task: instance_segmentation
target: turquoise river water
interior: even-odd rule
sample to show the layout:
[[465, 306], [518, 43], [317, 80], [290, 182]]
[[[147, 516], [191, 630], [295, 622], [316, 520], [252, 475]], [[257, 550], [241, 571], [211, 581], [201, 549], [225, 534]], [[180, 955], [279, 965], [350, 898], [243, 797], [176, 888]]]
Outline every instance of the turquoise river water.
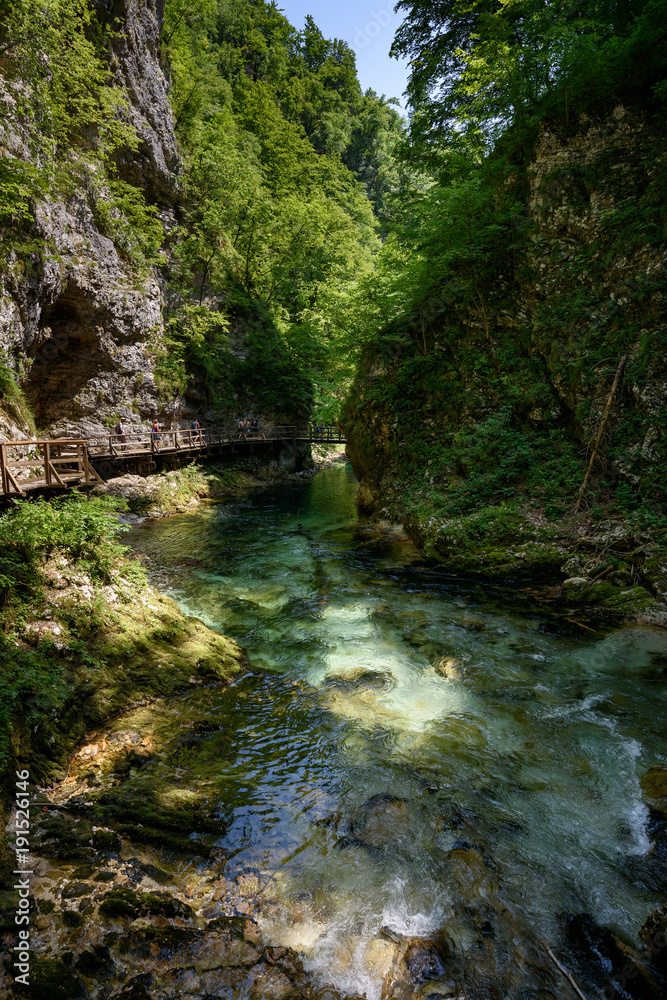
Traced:
[[[642, 627], [606, 628], [550, 606], [513, 584], [498, 587], [457, 579], [425, 561], [398, 531], [377, 531], [360, 523], [353, 503], [357, 485], [349, 467], [341, 464], [323, 470], [311, 481], [285, 485], [131, 530], [131, 543], [148, 557], [154, 581], [187, 611], [240, 642], [253, 667], [212, 699], [208, 782], [212, 783], [228, 830], [222, 839], [229, 874], [253, 872], [279, 886], [279, 904], [266, 909], [267, 934], [298, 949], [308, 967], [341, 990], [379, 1000], [381, 985], [369, 947], [383, 927], [414, 938], [446, 932], [463, 952], [488, 930], [500, 950], [515, 949], [528, 962], [533, 941], [563, 942], [565, 915], [589, 914], [595, 924], [611, 926], [634, 941], [649, 911], [666, 902], [663, 866], [638, 781], [645, 768], [666, 763], [667, 633]], [[215, 763], [222, 720], [226, 742]]]

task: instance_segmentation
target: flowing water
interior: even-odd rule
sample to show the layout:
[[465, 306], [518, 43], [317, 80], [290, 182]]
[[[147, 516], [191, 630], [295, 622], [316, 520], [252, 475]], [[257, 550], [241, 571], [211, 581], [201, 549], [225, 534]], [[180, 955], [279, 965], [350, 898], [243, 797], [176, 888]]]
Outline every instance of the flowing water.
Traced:
[[564, 915], [586, 913], [635, 937], [650, 910], [666, 901], [638, 780], [646, 767], [666, 763], [667, 633], [638, 627], [612, 630], [565, 612], [510, 584], [499, 588], [453, 578], [424, 560], [400, 533], [370, 531], [360, 524], [354, 505], [356, 483], [348, 466], [324, 469], [311, 481], [264, 490], [256, 495], [131, 530], [132, 544], [149, 556], [154, 580], [186, 610], [241, 643], [254, 666], [228, 688], [210, 692], [205, 775], [227, 829], [218, 844], [226, 853], [228, 874], [253, 872], [274, 892], [263, 919], [266, 938], [298, 949], [314, 972], [343, 991], [378, 1000], [382, 965], [371, 946], [384, 926], [398, 935], [425, 937], [444, 927], [463, 950], [489, 928], [515, 943], [524, 934], [557, 943]]

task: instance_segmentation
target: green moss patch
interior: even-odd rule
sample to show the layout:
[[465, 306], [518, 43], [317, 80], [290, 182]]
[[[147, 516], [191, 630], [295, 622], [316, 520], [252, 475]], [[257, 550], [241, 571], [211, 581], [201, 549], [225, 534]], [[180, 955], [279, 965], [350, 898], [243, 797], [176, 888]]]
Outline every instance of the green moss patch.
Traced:
[[83, 982], [78, 974], [59, 961], [38, 958], [34, 956], [31, 961], [30, 978], [31, 997], [35, 1000], [87, 1000], [88, 994]]

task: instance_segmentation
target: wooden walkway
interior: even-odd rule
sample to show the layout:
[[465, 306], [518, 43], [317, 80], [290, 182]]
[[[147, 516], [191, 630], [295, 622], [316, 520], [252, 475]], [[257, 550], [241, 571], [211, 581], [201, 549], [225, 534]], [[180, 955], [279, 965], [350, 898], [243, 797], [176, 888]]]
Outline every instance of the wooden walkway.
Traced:
[[235, 435], [209, 429], [160, 431], [157, 435], [143, 429], [138, 431], [128, 430], [124, 435], [110, 434], [93, 436], [86, 439], [64, 439], [9, 441], [0, 444], [0, 460], [1, 494], [8, 496], [24, 496], [35, 489], [60, 489], [99, 483], [131, 466], [149, 467], [165, 460], [192, 459], [204, 455], [212, 457], [251, 451], [258, 447], [301, 442], [333, 444], [346, 444], [345, 435], [337, 427], [309, 425], [302, 427], [292, 425], [271, 427], [255, 432], [250, 431]]

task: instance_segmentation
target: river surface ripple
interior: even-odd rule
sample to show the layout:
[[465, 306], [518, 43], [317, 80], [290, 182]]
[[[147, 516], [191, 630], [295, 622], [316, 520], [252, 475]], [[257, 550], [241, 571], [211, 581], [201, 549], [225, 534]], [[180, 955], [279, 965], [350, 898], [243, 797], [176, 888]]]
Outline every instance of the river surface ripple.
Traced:
[[[641, 799], [639, 777], [648, 766], [666, 763], [667, 634], [652, 629], [584, 627], [511, 583], [502, 588], [459, 580], [424, 562], [414, 547], [398, 533], [370, 534], [360, 526], [353, 502], [357, 485], [348, 466], [337, 465], [321, 472], [311, 481], [264, 490], [253, 496], [132, 529], [130, 543], [148, 556], [153, 580], [187, 611], [240, 642], [255, 668], [212, 698], [212, 750], [224, 722], [225, 743], [210, 774], [227, 830], [219, 845], [228, 853], [228, 873], [254, 872], [278, 885], [283, 906], [269, 914], [317, 972], [343, 989], [377, 996], [377, 985], [363, 958], [363, 947], [385, 925], [402, 934], [427, 935], [455, 918], [456, 901], [447, 861], [452, 849], [474, 846], [482, 851], [502, 887], [502, 904], [542, 939], [558, 940], [562, 913], [587, 913], [632, 935], [665, 896], [653, 864], [649, 815]], [[394, 821], [363, 838], [369, 800], [395, 809]]]

